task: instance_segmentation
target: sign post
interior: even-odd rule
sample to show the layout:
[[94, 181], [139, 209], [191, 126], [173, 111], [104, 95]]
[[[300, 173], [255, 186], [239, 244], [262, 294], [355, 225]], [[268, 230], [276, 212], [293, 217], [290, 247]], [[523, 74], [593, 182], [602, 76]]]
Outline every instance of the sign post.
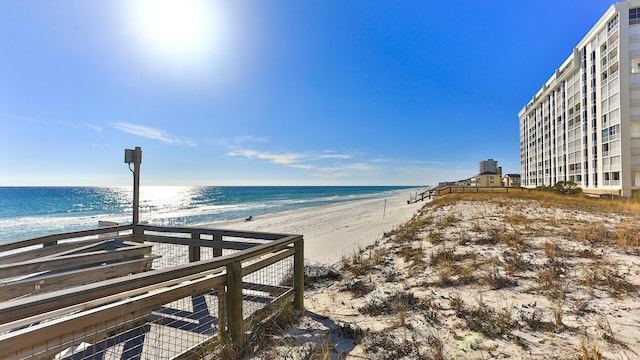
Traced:
[[[137, 225], [139, 222], [139, 197], [140, 175], [140, 166], [141, 162], [142, 152], [140, 147], [136, 147], [135, 149], [125, 149], [125, 163], [129, 164], [129, 168], [133, 173], [134, 180], [133, 185], [133, 225]], [[131, 170], [131, 163], [135, 164], [133, 170]]]

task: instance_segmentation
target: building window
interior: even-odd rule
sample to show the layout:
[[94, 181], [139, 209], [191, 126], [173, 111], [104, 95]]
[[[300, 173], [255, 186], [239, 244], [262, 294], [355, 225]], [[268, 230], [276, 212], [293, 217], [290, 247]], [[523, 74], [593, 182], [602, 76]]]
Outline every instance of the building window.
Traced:
[[631, 69], [633, 74], [635, 74], [640, 73], [640, 58], [635, 58], [631, 59], [632, 68]]
[[611, 19], [607, 25], [608, 32], [609, 31], [614, 30], [616, 27], [618, 23], [618, 15], [616, 14], [612, 20]]
[[640, 24], [640, 8], [634, 8], [629, 10], [629, 25], [631, 25]]

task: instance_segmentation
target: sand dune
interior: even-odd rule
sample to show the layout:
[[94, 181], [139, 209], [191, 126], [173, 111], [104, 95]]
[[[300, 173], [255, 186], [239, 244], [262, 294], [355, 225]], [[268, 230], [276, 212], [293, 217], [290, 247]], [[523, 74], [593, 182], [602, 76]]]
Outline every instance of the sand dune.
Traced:
[[[280, 223], [274, 219], [269, 222], [304, 234], [311, 250], [308, 257], [333, 263], [342, 253], [352, 256], [335, 265], [343, 278], [304, 291], [306, 314], [282, 333], [270, 336], [272, 358], [420, 359], [424, 358], [443, 359], [640, 359], [640, 216], [636, 205], [615, 208], [605, 201], [575, 202], [568, 198], [545, 200], [496, 197], [473, 198], [470, 194], [466, 199], [445, 203], [431, 202], [407, 225], [381, 239], [382, 232], [395, 226], [392, 221], [380, 227], [381, 214], [362, 210], [368, 207], [380, 208], [380, 203], [344, 204], [348, 211], [328, 208], [316, 213], [317, 224], [296, 224], [294, 217]], [[397, 200], [392, 207], [399, 222], [409, 220], [411, 213], [426, 204], [408, 205]], [[357, 244], [371, 246], [359, 252]]]

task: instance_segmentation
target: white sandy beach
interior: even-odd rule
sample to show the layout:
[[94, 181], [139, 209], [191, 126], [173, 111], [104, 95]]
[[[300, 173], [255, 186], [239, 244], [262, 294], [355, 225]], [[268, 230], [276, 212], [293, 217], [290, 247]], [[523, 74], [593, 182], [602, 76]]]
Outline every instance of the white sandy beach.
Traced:
[[359, 247], [363, 248], [381, 238], [383, 234], [408, 221], [425, 202], [407, 204], [410, 194], [415, 194], [416, 189], [409, 189], [391, 197], [384, 199], [374, 199], [353, 201], [325, 206], [301, 209], [253, 217], [253, 221], [247, 221], [240, 219], [207, 224], [205, 227], [293, 234], [303, 234], [305, 242], [305, 258], [312, 262], [319, 262], [327, 264], [332, 264], [340, 260], [343, 255], [351, 256]]

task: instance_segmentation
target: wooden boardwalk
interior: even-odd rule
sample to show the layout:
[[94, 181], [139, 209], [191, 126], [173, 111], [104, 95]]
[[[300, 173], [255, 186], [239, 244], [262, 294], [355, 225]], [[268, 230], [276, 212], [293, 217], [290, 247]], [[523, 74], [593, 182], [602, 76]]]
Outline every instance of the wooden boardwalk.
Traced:
[[[0, 359], [44, 358], [95, 359], [171, 359], [194, 355], [217, 339], [229, 340], [236, 346], [242, 346], [245, 333], [271, 313], [273, 308], [291, 301], [298, 308], [303, 308], [303, 236], [294, 235], [191, 228], [174, 228], [137, 225], [125, 225], [42, 237], [0, 246]], [[159, 245], [164, 256], [187, 260], [183, 263], [153, 268], [152, 264], [162, 264], [160, 256], [153, 253]], [[108, 238], [100, 237], [107, 233], [114, 235]]]
[[432, 199], [433, 196], [437, 193], [437, 189], [428, 189], [426, 190], [421, 192], [417, 192], [414, 194], [410, 194], [410, 198], [407, 202], [408, 204], [415, 203], [419, 201], [423, 201], [426, 199]]

